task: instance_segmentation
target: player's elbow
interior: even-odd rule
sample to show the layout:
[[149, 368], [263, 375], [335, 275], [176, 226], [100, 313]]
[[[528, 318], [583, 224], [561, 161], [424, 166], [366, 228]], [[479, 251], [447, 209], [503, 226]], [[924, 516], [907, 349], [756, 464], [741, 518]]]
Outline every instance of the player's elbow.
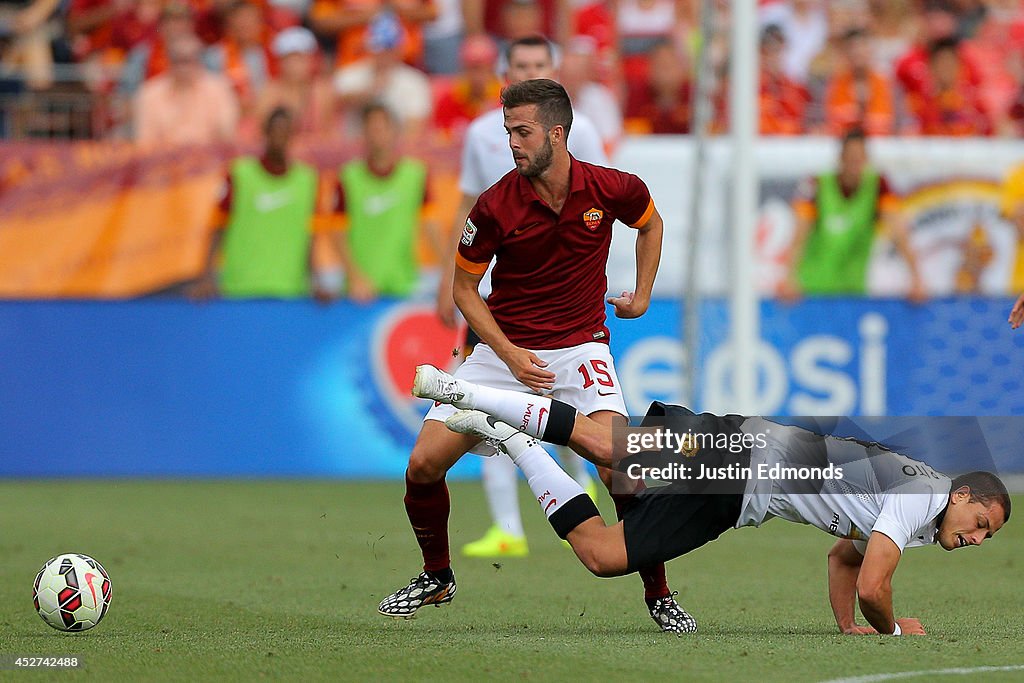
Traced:
[[457, 273], [453, 281], [453, 288], [452, 292], [454, 301], [460, 310], [465, 310], [465, 307], [471, 296], [479, 296], [478, 289], [478, 284], [468, 284], [464, 278], [460, 278]]

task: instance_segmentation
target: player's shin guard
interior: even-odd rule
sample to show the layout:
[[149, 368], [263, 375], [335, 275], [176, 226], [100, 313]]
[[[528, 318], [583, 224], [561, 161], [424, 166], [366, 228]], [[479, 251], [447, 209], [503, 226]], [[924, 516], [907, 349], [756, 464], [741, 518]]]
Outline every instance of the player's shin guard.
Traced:
[[518, 434], [502, 442], [502, 447], [523, 472], [532, 491], [536, 497], [549, 522], [559, 536], [564, 539], [572, 529], [588, 519], [600, 516], [595, 504], [580, 485], [558, 466], [548, 453], [535, 441], [522, 434]]
[[406, 476], [406, 494], [404, 500], [408, 516], [424, 558], [424, 570], [439, 576], [443, 580], [447, 578], [450, 568], [448, 529], [448, 520], [450, 509], [449, 493], [444, 478], [437, 482], [422, 484], [410, 481]]

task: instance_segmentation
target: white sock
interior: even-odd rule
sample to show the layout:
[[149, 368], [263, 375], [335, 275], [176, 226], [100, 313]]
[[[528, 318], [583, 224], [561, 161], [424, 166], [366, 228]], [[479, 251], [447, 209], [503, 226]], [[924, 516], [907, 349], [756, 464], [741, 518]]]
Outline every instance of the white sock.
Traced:
[[510, 458], [499, 451], [495, 456], [483, 458], [482, 471], [485, 492], [494, 523], [506, 533], [519, 537], [524, 536], [517, 492], [517, 481], [518, 475], [516, 467]]
[[586, 495], [582, 487], [560, 467], [536, 440], [524, 434], [516, 434], [504, 442], [512, 461], [522, 470], [533, 493], [548, 519], [565, 504], [581, 495]]
[[480, 410], [534, 437], [542, 438], [550, 415], [552, 399], [523, 392], [498, 389], [472, 384], [472, 401], [459, 401], [459, 407]]
[[593, 479], [590, 473], [586, 460], [569, 448], [563, 446], [556, 449], [557, 455], [563, 469], [571, 474], [576, 481], [585, 489], [593, 483]]

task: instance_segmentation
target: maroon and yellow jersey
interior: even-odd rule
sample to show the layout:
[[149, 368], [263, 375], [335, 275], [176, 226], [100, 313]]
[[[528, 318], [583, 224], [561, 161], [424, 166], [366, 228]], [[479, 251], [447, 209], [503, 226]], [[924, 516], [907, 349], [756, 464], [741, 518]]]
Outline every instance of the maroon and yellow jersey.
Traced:
[[595, 341], [607, 342], [609, 333], [605, 323], [606, 268], [614, 220], [619, 220], [632, 227], [643, 227], [653, 213], [654, 205], [645, 183], [635, 175], [571, 159], [569, 194], [559, 215], [540, 198], [528, 180], [514, 169], [481, 195], [469, 215], [456, 258], [457, 267], [475, 274], [483, 274], [492, 258], [497, 258], [492, 274], [492, 292], [486, 301], [498, 325], [512, 343], [527, 349], [557, 349]]

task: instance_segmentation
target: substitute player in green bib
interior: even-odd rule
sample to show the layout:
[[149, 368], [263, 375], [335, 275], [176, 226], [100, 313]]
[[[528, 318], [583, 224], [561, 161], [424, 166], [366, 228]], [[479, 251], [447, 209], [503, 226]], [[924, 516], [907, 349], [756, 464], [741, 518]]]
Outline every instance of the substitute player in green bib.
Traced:
[[842, 138], [839, 170], [806, 181], [799, 190], [794, 205], [796, 228], [787, 266], [787, 274], [779, 293], [785, 298], [794, 299], [801, 294], [820, 295], [865, 295], [867, 287], [867, 271], [876, 233], [876, 226], [880, 221], [909, 267], [911, 279], [909, 296], [919, 301], [924, 295], [915, 257], [908, 244], [906, 228], [901, 219], [899, 201], [884, 177], [868, 165], [865, 135], [860, 129], [853, 129]]
[[[312, 227], [317, 203], [318, 180], [316, 170], [306, 164], [290, 160], [287, 149], [293, 133], [292, 117], [287, 109], [278, 108], [268, 116], [265, 126], [266, 148], [262, 157], [243, 156], [232, 162], [220, 204], [221, 220], [217, 221], [223, 227], [214, 232], [203, 276], [192, 292], [201, 299], [219, 293], [228, 298], [295, 298], [309, 295], [311, 288], [311, 252], [313, 241]], [[215, 275], [218, 254], [221, 259], [219, 283]]]
[[378, 296], [405, 297], [413, 293], [419, 280], [418, 238], [421, 221], [433, 248], [441, 249], [440, 238], [429, 197], [427, 168], [421, 161], [401, 155], [399, 151], [399, 125], [393, 113], [381, 104], [369, 104], [362, 112], [366, 156], [349, 162], [340, 168], [335, 211], [345, 215], [345, 228], [339, 242], [339, 249], [346, 274], [348, 294], [357, 301], [368, 301]]

